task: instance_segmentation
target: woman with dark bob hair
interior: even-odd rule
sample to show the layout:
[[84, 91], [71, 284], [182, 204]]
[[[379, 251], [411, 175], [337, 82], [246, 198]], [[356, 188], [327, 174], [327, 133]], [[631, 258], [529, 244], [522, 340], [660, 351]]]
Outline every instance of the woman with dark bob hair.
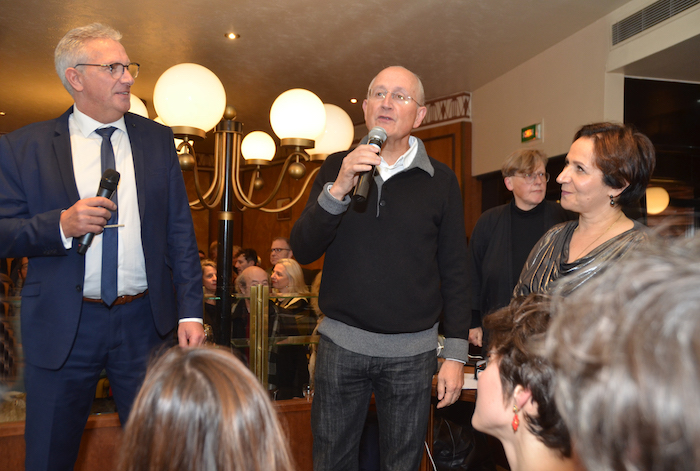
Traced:
[[590, 471], [700, 470], [700, 291], [700, 237], [675, 241], [656, 241], [614, 266], [569, 297], [561, 298], [554, 294], [551, 325], [546, 342], [546, 354], [556, 369], [556, 403], [568, 426], [582, 463]]
[[290, 471], [294, 469], [283, 432], [274, 409], [265, 391], [252, 373], [227, 350], [210, 348], [185, 348], [175, 347], [156, 360], [149, 368], [142, 388], [135, 402], [125, 429], [119, 471], [173, 470], [204, 471], [218, 470], [235, 471]]
[[622, 258], [648, 239], [646, 227], [626, 217], [621, 208], [638, 201], [644, 193], [655, 166], [655, 153], [653, 145], [649, 139], [629, 125], [610, 123], [598, 123], [584, 126], [576, 134], [565, 161], [565, 167], [556, 180], [561, 186], [561, 207], [579, 214], [578, 220], [555, 226], [546, 233], [535, 246], [529, 256], [514, 290], [514, 295], [525, 295], [531, 292], [549, 292], [554, 282], [565, 286], [563, 294], [571, 293], [588, 280], [600, 273], [608, 261]]
[[531, 294], [526, 297], [514, 298], [509, 305], [487, 316], [484, 321], [491, 334], [489, 357], [486, 368], [478, 377], [477, 399], [472, 424], [475, 429], [493, 435], [502, 442], [511, 471], [575, 470], [569, 434], [554, 402], [554, 372], [552, 366], [538, 353], [550, 320], [548, 297], [540, 294]]

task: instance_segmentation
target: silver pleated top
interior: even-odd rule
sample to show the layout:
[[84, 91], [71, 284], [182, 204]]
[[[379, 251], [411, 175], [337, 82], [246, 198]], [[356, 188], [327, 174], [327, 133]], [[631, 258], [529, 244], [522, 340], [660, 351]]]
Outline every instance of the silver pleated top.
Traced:
[[513, 292], [513, 296], [522, 296], [531, 293], [548, 293], [556, 287], [558, 294], [565, 296], [574, 291], [593, 277], [604, 271], [608, 263], [613, 262], [625, 256], [641, 244], [649, 243], [650, 237], [647, 227], [635, 220], [633, 228], [605, 242], [584, 256], [571, 263], [567, 262], [569, 255], [569, 244], [574, 231], [578, 226], [578, 221], [570, 221], [553, 226], [538, 242], [532, 250], [520, 275], [519, 280]]

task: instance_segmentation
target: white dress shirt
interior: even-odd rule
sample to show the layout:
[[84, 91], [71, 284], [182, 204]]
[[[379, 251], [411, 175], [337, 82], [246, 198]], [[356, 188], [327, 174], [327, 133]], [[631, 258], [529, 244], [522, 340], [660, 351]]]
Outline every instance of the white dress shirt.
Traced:
[[[139, 294], [148, 288], [145, 267], [145, 259], [142, 246], [140, 221], [133, 158], [129, 139], [123, 117], [114, 123], [104, 124], [96, 121], [78, 110], [75, 104], [68, 122], [70, 134], [73, 169], [80, 200], [96, 196], [102, 174], [100, 157], [102, 137], [95, 132], [96, 129], [112, 126], [118, 129], [111, 135], [111, 142], [114, 150], [116, 169], [120, 174], [118, 189], [118, 224], [124, 226], [104, 230], [119, 230], [118, 251], [118, 273], [117, 278], [118, 296]], [[102, 234], [95, 236], [86, 254], [86, 265], [83, 294], [86, 298], [101, 299]], [[65, 248], [70, 249], [73, 238], [66, 238], [61, 228]]]

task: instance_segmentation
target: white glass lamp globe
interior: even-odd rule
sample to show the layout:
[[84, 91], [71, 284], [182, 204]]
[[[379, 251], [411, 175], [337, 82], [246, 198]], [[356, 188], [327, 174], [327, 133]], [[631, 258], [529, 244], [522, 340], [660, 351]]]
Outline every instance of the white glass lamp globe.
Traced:
[[276, 152], [276, 146], [274, 141], [270, 135], [261, 131], [253, 131], [245, 136], [241, 144], [241, 152], [244, 158], [251, 163], [259, 165], [270, 161], [273, 159]]
[[670, 202], [670, 197], [666, 189], [659, 187], [648, 187], [646, 191], [647, 213], [652, 215], [661, 213], [667, 208]]
[[183, 63], [171, 67], [162, 74], [155, 85], [154, 94], [154, 104], [157, 114], [168, 126], [194, 128], [202, 131], [200, 135], [212, 129], [222, 118], [226, 105], [226, 97], [224, 87], [216, 75], [208, 69], [200, 65], [191, 63]]
[[141, 99], [132, 93], [130, 95], [130, 107], [129, 112], [136, 114], [149, 119], [147, 107]]
[[324, 131], [315, 140], [315, 147], [306, 151], [311, 156], [316, 160], [321, 160], [332, 153], [349, 149], [354, 139], [354, 127], [351, 119], [347, 113], [341, 108], [332, 104], [324, 104], [326, 115], [326, 125]]
[[281, 94], [274, 102], [270, 111], [270, 121], [274, 132], [281, 140], [288, 139], [298, 139], [313, 140], [323, 132], [325, 126], [326, 114], [322, 101], [313, 93], [304, 89], [291, 89]]

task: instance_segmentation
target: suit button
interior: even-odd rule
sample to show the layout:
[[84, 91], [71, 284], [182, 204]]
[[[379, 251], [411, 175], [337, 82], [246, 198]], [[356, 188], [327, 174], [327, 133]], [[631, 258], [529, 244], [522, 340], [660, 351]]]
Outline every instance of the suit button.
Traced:
[[76, 284], [75, 289], [77, 292], [81, 292], [82, 291], [82, 287], [81, 285], [77, 285]]
[[383, 207], [387, 204], [386, 203], [383, 199], [381, 202], [380, 200], [380, 206]]

